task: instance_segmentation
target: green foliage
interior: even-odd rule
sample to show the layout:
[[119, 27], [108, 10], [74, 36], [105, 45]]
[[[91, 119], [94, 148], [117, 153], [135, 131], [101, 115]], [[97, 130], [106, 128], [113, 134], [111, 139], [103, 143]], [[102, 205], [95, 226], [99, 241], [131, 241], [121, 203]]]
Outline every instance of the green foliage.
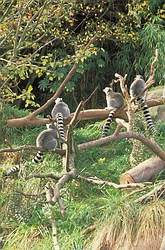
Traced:
[[[27, 98], [26, 106], [31, 105], [33, 106], [37, 99], [33, 100], [32, 96], [36, 94], [39, 101], [41, 95], [47, 96], [47, 92], [54, 93], [62, 82], [76, 60], [82, 55], [81, 63], [76, 73], [68, 84], [63, 95], [68, 99], [68, 91], [73, 93], [74, 97], [73, 99], [76, 104], [81, 100], [87, 98], [87, 92], [92, 93], [96, 86], [99, 86], [98, 91], [99, 96], [102, 89], [105, 85], [109, 85], [116, 72], [123, 75], [128, 74], [127, 80], [129, 85], [135, 74], [143, 74], [146, 79], [149, 75], [150, 65], [155, 53], [156, 47], [159, 52], [159, 60], [156, 64], [155, 85], [160, 85], [162, 77], [164, 73], [164, 36], [165, 6], [163, 1], [139, 1], [139, 0], [131, 2], [127, 1], [121, 3], [117, 1], [114, 6], [114, 1], [95, 1], [95, 3], [88, 1], [53, 1], [36, 2], [35, 0], [21, 2], [16, 0], [11, 4], [6, 0], [0, 4], [0, 18], [1, 22], [0, 27], [0, 53], [1, 69], [0, 79], [2, 83], [0, 87], [2, 97], [4, 97], [4, 90], [8, 95], [10, 90], [16, 93], [12, 95], [11, 102], [15, 98]], [[90, 39], [96, 32], [99, 36], [99, 40], [96, 42], [94, 47], [89, 49], [84, 56], [83, 49]], [[89, 105], [90, 107], [101, 106], [95, 95]], [[28, 86], [33, 86], [33, 92], [29, 103]], [[78, 49], [74, 48], [75, 41], [78, 45]], [[36, 86], [40, 88], [40, 94]]]
[[33, 107], [37, 107], [41, 106], [34, 101], [35, 97], [36, 96], [32, 93], [33, 87], [30, 85], [27, 90], [23, 89], [20, 95], [17, 95], [10, 89], [9, 88], [5, 89], [5, 93], [3, 97], [4, 98], [10, 102], [12, 103], [17, 100], [21, 100], [20, 99], [25, 102], [25, 108], [29, 107], [29, 106]]
[[49, 66], [49, 70], [46, 74], [46, 77], [39, 82], [39, 88], [44, 91], [48, 89], [52, 92], [54, 93], [59, 87], [62, 82], [63, 81], [73, 65], [73, 62], [79, 60], [77, 59], [81, 58], [81, 62], [78, 69], [77, 70], [72, 79], [67, 85], [66, 87], [66, 91], [71, 91], [75, 90], [75, 87], [78, 86], [79, 82], [83, 75], [85, 76], [86, 71], [90, 72], [95, 70], [96, 74], [99, 79], [98, 83], [98, 87], [102, 82], [104, 78], [103, 72], [105, 67], [105, 61], [108, 57], [108, 56], [107, 52], [103, 49], [99, 49], [96, 47], [92, 46], [84, 53], [83, 49], [81, 48], [75, 53], [77, 54], [72, 56], [68, 55], [63, 59], [62, 58], [58, 61], [53, 63], [47, 60], [49, 56], [44, 56], [40, 59], [42, 59], [42, 64], [48, 68]]
[[[61, 197], [65, 206], [68, 206], [67, 211], [67, 217], [63, 218], [60, 213], [58, 205], [51, 208], [57, 225], [59, 243], [62, 249], [82, 249], [86, 246], [90, 247], [91, 240], [94, 236], [93, 232], [89, 234], [82, 233], [91, 226], [98, 226], [103, 224], [111, 219], [112, 231], [117, 230], [119, 236], [122, 232], [121, 227], [126, 228], [130, 226], [129, 221], [135, 220], [139, 214], [143, 210], [143, 206], [135, 205], [134, 200], [143, 193], [138, 193], [125, 200], [125, 197], [129, 191], [118, 190], [104, 185], [99, 185], [88, 183], [83, 179], [78, 179], [66, 183], [61, 191]], [[5, 238], [5, 245], [3, 249], [24, 249], [25, 244], [27, 249], [52, 249], [53, 245], [49, 221], [50, 211], [48, 207], [45, 203], [45, 195], [43, 192], [47, 179], [32, 178], [26, 181], [22, 178], [16, 179], [9, 178], [4, 180], [1, 176], [2, 183], [1, 186], [1, 222], [2, 231], [1, 235]], [[78, 170], [80, 175], [86, 177], [94, 177], [103, 180], [118, 183], [120, 174], [126, 171], [130, 168], [129, 163], [129, 157], [131, 150], [131, 145], [128, 140], [114, 141], [110, 143], [81, 151], [77, 149], [76, 145], [86, 141], [94, 140], [100, 137], [102, 128], [102, 122], [95, 122], [74, 130], [74, 138], [76, 153], [75, 166]], [[61, 157], [50, 153], [46, 153], [43, 162], [37, 165], [32, 163], [22, 170], [25, 175], [32, 173], [53, 173], [57, 175], [61, 175], [62, 171]], [[10, 140], [11, 144], [15, 146], [20, 146], [23, 144], [34, 144], [37, 136], [44, 127], [39, 127], [33, 128], [25, 127], [23, 128], [6, 128], [6, 134]], [[11, 162], [16, 163], [17, 153], [5, 153], [1, 155], [1, 161], [2, 165], [0, 173], [1, 174], [11, 167]], [[3, 121], [8, 117], [21, 117], [27, 115], [27, 111], [21, 111], [8, 105], [3, 105]], [[22, 152], [22, 161], [26, 162], [32, 159], [35, 152]], [[164, 148], [164, 138], [160, 136], [159, 143]], [[116, 126], [114, 122], [111, 127], [110, 135], [114, 132]], [[53, 187], [56, 182], [50, 179], [49, 181]], [[163, 136], [164, 131], [163, 123], [160, 127]], [[23, 194], [34, 194], [36, 196], [24, 196]], [[132, 225], [136, 228], [136, 222]]]

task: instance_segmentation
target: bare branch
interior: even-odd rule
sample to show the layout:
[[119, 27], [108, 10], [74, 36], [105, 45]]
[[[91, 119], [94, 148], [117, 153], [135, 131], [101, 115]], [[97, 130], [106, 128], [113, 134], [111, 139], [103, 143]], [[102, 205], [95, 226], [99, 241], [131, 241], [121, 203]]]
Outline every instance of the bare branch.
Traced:
[[74, 168], [73, 163], [73, 157], [71, 157], [71, 154], [74, 155], [73, 144], [73, 140], [72, 136], [73, 128], [77, 120], [77, 117], [80, 111], [83, 107], [84, 106], [84, 102], [80, 102], [80, 103], [77, 108], [71, 121], [68, 127], [67, 136], [67, 143], [68, 141], [67, 145], [64, 145], [64, 147], [66, 150], [66, 157], [64, 161], [65, 167], [63, 168], [65, 168], [67, 172], [72, 169], [70, 167]]
[[72, 169], [71, 171], [63, 175], [56, 184], [54, 188], [54, 195], [52, 199], [52, 200], [54, 203], [58, 202], [59, 204], [62, 216], [64, 216], [66, 213], [66, 208], [68, 207], [64, 207], [60, 196], [60, 191], [63, 187], [65, 183], [66, 182], [72, 179], [78, 178], [77, 177], [78, 173], [76, 169]]
[[133, 195], [137, 193], [142, 192], [149, 189], [148, 188], [146, 185], [146, 187], [136, 190], [135, 190], [130, 193], [125, 197], [126, 199]]
[[147, 201], [148, 200], [150, 201], [154, 199], [155, 198], [159, 198], [157, 197], [165, 195], [165, 181], [163, 184], [159, 185], [156, 186], [153, 190], [139, 198], [134, 201], [134, 202], [139, 203], [143, 203]]
[[152, 184], [150, 183], [136, 183], [122, 184], [118, 184], [111, 182], [101, 180], [95, 177], [91, 178], [93, 177], [87, 178], [79, 175], [78, 178], [78, 179], [82, 179], [90, 183], [96, 184], [98, 185], [102, 185], [114, 187], [114, 188], [119, 189], [131, 188], [136, 187], [143, 187], [147, 184]]
[[131, 104], [131, 100], [128, 92], [125, 86], [125, 82], [127, 75], [124, 76], [124, 78], [120, 75], [116, 73], [115, 76], [115, 77], [119, 79], [117, 81], [121, 82], [120, 83], [120, 87], [124, 96], [125, 96], [127, 109], [128, 111], [127, 110], [128, 120], [128, 132], [133, 130], [134, 121], [134, 117], [135, 109], [132, 103]]
[[122, 132], [118, 134], [114, 136], [115, 135], [107, 136], [107, 137], [96, 140], [81, 144], [78, 145], [78, 148], [81, 150], [95, 146], [101, 145], [109, 142], [115, 140], [119, 140], [127, 138], [132, 138], [136, 139], [140, 141], [149, 148], [158, 156], [164, 161], [165, 161], [165, 152], [159, 147], [157, 143], [153, 142], [155, 143], [152, 142], [144, 136], [136, 132]]
[[56, 222], [54, 218], [52, 216], [51, 220], [52, 228], [52, 236], [54, 245], [54, 249], [56, 250], [60, 250], [60, 248], [58, 244], [57, 235], [57, 231]]
[[[25, 145], [15, 148], [11, 148], [13, 147], [8, 148], [0, 149], [0, 153], [9, 152], [15, 152], [25, 150], [31, 150], [35, 151], [33, 150], [38, 151], [47, 152], [49, 151], [42, 148], [43, 147], [38, 147], [31, 145]], [[62, 156], [65, 155], [65, 150], [63, 150], [56, 148], [56, 150], [51, 153], [56, 153]]]
[[154, 66], [158, 59], [158, 49], [156, 49], [155, 52], [155, 57], [152, 63], [151, 64], [150, 72], [150, 76], [148, 80], [146, 81], [146, 85], [147, 85], [151, 86], [154, 82], [154, 79], [153, 81], [154, 77], [155, 70]]
[[[54, 249], [56, 250], [60, 250], [60, 248], [58, 244], [57, 233], [57, 231], [56, 222], [54, 218], [51, 209], [50, 212], [50, 220], [52, 227], [52, 236], [54, 245]], [[50, 187], [50, 183], [47, 183], [45, 186], [46, 197], [47, 201], [49, 204], [49, 209], [52, 202], [53, 192], [51, 185]]]
[[52, 173], [44, 174], [32, 173], [34, 174], [31, 174], [25, 177], [25, 180], [28, 180], [34, 178], [42, 178], [40, 179], [44, 178], [42, 179], [46, 178], [50, 178], [55, 180], [59, 180], [61, 177], [62, 176], [57, 176]]

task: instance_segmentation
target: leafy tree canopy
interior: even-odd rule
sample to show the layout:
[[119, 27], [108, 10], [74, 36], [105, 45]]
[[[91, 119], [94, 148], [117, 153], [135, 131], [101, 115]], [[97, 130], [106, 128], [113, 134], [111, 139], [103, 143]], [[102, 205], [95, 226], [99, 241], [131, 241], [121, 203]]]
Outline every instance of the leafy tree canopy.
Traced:
[[[72, 66], [74, 61], [82, 55], [81, 63], [76, 73], [67, 86], [64, 94], [66, 99], [72, 94], [73, 106], [83, 99], [87, 98], [89, 94], [97, 85], [100, 92], [104, 86], [109, 84], [114, 77], [115, 72], [122, 74], [128, 74], [127, 81], [127, 85], [134, 78], [135, 74], [142, 74], [146, 78], [148, 77], [151, 63], [154, 57], [156, 47], [159, 51], [159, 60], [156, 66], [157, 70], [155, 76], [155, 85], [162, 84], [162, 77], [165, 73], [164, 51], [165, 31], [165, 5], [163, 0], [145, 1], [138, 0], [130, 1], [126, 0], [118, 1], [109, 0], [77, 1], [73, 0], [69, 1], [62, 0], [54, 1], [50, 0], [40, 1], [31, 0], [19, 1], [8, 1], [6, 0], [0, 3], [0, 79], [1, 83], [0, 88], [3, 98], [7, 102], [12, 102], [17, 99], [17, 105], [20, 107], [23, 99], [25, 106], [34, 106], [47, 100], [51, 92], [54, 93]], [[83, 46], [96, 32], [99, 36], [99, 41], [92, 46], [83, 54]], [[91, 100], [90, 107], [101, 106], [102, 97], [98, 103], [97, 93]]]

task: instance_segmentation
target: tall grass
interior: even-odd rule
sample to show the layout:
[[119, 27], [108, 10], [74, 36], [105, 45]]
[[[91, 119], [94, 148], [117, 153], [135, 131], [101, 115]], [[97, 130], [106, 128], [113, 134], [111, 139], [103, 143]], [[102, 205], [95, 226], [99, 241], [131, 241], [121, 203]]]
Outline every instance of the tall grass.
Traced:
[[[103, 241], [114, 246], [117, 250], [123, 244], [133, 244], [137, 245], [142, 237], [147, 241], [149, 233], [157, 242], [157, 236], [162, 235], [164, 228], [164, 224], [163, 219], [165, 206], [163, 200], [157, 200], [151, 204], [143, 205], [134, 204], [134, 200], [140, 195], [136, 194], [129, 198], [125, 198], [129, 191], [119, 190], [103, 185], [97, 185], [88, 183], [84, 180], [73, 180], [65, 184], [60, 194], [64, 204], [67, 208], [67, 216], [63, 218], [60, 213], [60, 210], [57, 204], [52, 209], [53, 214], [56, 221], [59, 244], [62, 250], [84, 249], [88, 250], [92, 249], [92, 239], [95, 243], [95, 249], [101, 249], [100, 246], [104, 246]], [[1, 229], [0, 233], [3, 238], [3, 249], [7, 250], [11, 249], [24, 250], [30, 249], [34, 250], [53, 249], [53, 245], [51, 235], [51, 227], [49, 219], [49, 211], [44, 202], [45, 198], [44, 190], [45, 184], [49, 181], [53, 187], [56, 181], [49, 179], [32, 179], [25, 181], [24, 178], [6, 179], [2, 177], [3, 172], [9, 168], [13, 159], [10, 153], [2, 157], [0, 172], [1, 178], [1, 198], [0, 202], [1, 214], [0, 225], [1, 223]], [[78, 170], [80, 175], [87, 177], [96, 177], [108, 181], [119, 183], [119, 176], [124, 172], [130, 168], [129, 159], [129, 155], [131, 151], [131, 145], [128, 140], [115, 141], [108, 144], [81, 151], [77, 149], [77, 144], [99, 138], [101, 133], [103, 122], [94, 122], [74, 129], [74, 140], [76, 153], [75, 166]], [[0, 128], [6, 130], [5, 136], [1, 140], [3, 141], [7, 134], [14, 146], [19, 146], [23, 144], [34, 144], [38, 133], [44, 128], [41, 126], [35, 128], [30, 127], [18, 128]], [[46, 153], [43, 162], [37, 165], [31, 164], [23, 170], [25, 174], [34, 173], [53, 173], [60, 176], [63, 170], [60, 156]], [[22, 157], [24, 161], [30, 161], [35, 152], [23, 152]], [[11, 114], [14, 118], [19, 112], [19, 116], [25, 116], [25, 112], [14, 109]], [[97, 229], [87, 233], [83, 232], [92, 226]], [[114, 132], [116, 124], [112, 123], [110, 134]], [[32, 194], [38, 196], [26, 197], [22, 194]], [[161, 145], [164, 146], [164, 140], [160, 139]], [[149, 232], [144, 232], [146, 228]], [[157, 230], [158, 225], [161, 227]], [[1, 146], [5, 147], [5, 143]]]

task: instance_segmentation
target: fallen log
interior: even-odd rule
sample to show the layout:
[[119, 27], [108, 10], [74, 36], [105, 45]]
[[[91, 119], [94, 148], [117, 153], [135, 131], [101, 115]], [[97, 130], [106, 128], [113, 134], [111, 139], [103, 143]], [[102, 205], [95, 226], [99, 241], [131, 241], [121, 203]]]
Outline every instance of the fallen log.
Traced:
[[165, 169], [165, 162], [158, 157], [152, 157], [142, 162], [135, 167], [124, 173], [120, 175], [120, 184], [137, 183], [139, 183], [154, 180], [157, 175], [164, 169]]

